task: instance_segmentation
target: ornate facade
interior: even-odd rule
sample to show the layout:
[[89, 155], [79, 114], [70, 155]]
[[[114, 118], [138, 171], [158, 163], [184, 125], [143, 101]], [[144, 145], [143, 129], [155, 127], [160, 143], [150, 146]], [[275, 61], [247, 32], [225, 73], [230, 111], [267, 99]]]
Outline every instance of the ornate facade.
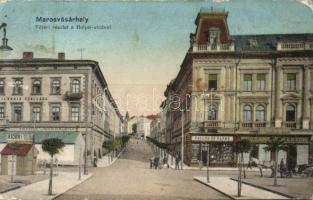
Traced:
[[294, 162], [298, 165], [313, 162], [311, 140], [313, 125], [313, 107], [312, 103], [313, 93], [313, 34], [286, 34], [264, 35], [229, 35], [227, 21], [228, 13], [223, 11], [210, 11], [200, 11], [195, 22], [197, 27], [195, 33], [190, 35], [190, 48], [185, 57], [177, 76], [168, 86], [165, 92], [167, 107], [167, 142], [172, 144], [177, 152], [181, 152], [182, 134], [184, 135], [184, 162], [190, 165], [198, 164], [200, 160], [206, 163], [206, 155], [209, 150], [210, 156], [209, 164], [213, 166], [227, 165], [231, 166], [236, 164], [235, 142], [242, 139], [248, 139], [253, 145], [253, 149], [247, 157], [252, 156], [264, 161], [273, 159], [273, 155], [269, 152], [265, 152], [263, 148], [271, 136], [279, 136], [284, 138], [285, 142], [289, 146], [288, 151], [279, 153], [279, 159], [284, 159], [288, 162]]

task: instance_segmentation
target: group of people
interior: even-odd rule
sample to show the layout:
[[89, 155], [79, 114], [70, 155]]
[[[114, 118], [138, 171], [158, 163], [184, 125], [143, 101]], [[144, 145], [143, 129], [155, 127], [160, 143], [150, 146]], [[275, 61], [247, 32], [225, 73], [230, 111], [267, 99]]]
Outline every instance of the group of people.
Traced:
[[[168, 156], [164, 156], [163, 158], [157, 157], [159, 156], [155, 156], [151, 158], [150, 159], [150, 168], [152, 169], [156, 169], [169, 168], [168, 160]], [[174, 156], [175, 158], [175, 169], [178, 170], [181, 168], [180, 165], [180, 159], [181, 161], [180, 155], [176, 155]]]

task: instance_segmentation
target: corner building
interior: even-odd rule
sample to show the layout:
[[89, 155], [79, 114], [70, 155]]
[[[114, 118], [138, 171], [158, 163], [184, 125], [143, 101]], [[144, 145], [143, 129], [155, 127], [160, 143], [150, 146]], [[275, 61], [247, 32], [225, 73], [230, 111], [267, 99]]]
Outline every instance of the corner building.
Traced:
[[[65, 53], [59, 53], [57, 59], [52, 59], [34, 58], [32, 52], [23, 52], [23, 59], [0, 60], [0, 144], [0, 148], [5, 143], [7, 139], [6, 135], [13, 134], [33, 134], [36, 146], [45, 138], [57, 137], [63, 140], [66, 144], [63, 152], [57, 156], [61, 164], [77, 165], [80, 157], [83, 161], [84, 149], [87, 148], [88, 162], [91, 164], [94, 159], [99, 158], [103, 155], [102, 145], [104, 141], [120, 134], [122, 121], [122, 117], [112, 97], [105, 79], [97, 62], [90, 60], [65, 60]], [[48, 155], [42, 152], [40, 145], [38, 159], [49, 159]]]
[[285, 34], [263, 35], [230, 35], [227, 23], [228, 13], [224, 11], [204, 10], [199, 12], [195, 21], [196, 27], [195, 33], [190, 34], [190, 47], [182, 63], [177, 77], [168, 84], [165, 92], [167, 113], [166, 142], [170, 143], [176, 153], [181, 153], [182, 136], [182, 123], [184, 131], [184, 163], [196, 167], [200, 161], [206, 163], [208, 151], [210, 166], [234, 166], [237, 162], [237, 157], [235, 151], [235, 142], [246, 138], [252, 143], [253, 147], [250, 153], [245, 155], [245, 162], [251, 156], [263, 161], [268, 161], [274, 159], [274, 154], [263, 149], [271, 136], [278, 136], [283, 138], [288, 147], [288, 151], [280, 151], [278, 160], [284, 159], [287, 164], [301, 165], [313, 162], [312, 136], [313, 118], [313, 34]]

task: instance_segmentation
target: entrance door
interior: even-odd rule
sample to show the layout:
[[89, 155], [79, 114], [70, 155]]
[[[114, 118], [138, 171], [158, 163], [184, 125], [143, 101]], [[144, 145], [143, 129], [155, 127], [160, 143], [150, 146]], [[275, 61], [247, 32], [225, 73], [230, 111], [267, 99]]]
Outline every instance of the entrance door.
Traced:
[[295, 168], [297, 164], [297, 150], [296, 145], [290, 145], [288, 146], [287, 155], [287, 167], [288, 169], [293, 171], [294, 172], [295, 172]]
[[207, 157], [208, 159], [208, 144], [202, 144], [201, 155], [202, 156], [201, 160], [203, 164], [203, 166], [205, 166], [209, 163], [206, 161], [208, 161]]
[[16, 156], [14, 155], [8, 155], [8, 175], [16, 175]]

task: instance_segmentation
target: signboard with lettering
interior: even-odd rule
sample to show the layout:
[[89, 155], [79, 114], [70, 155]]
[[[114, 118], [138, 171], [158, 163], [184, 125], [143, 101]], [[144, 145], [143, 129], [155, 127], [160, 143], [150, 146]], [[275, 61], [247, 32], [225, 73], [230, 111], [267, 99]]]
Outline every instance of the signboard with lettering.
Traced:
[[32, 144], [33, 142], [33, 136], [32, 134], [28, 134], [14, 133], [11, 133], [7, 134], [7, 143], [15, 143]]
[[[281, 136], [286, 144], [309, 144], [310, 140], [309, 137], [305, 136]], [[241, 140], [245, 139], [250, 141], [251, 143], [264, 144], [265, 144], [270, 140], [271, 136], [241, 136], [240, 138]]]
[[212, 142], [233, 142], [233, 136], [216, 136], [211, 135], [209, 136], [192, 136], [191, 139], [193, 141]]

